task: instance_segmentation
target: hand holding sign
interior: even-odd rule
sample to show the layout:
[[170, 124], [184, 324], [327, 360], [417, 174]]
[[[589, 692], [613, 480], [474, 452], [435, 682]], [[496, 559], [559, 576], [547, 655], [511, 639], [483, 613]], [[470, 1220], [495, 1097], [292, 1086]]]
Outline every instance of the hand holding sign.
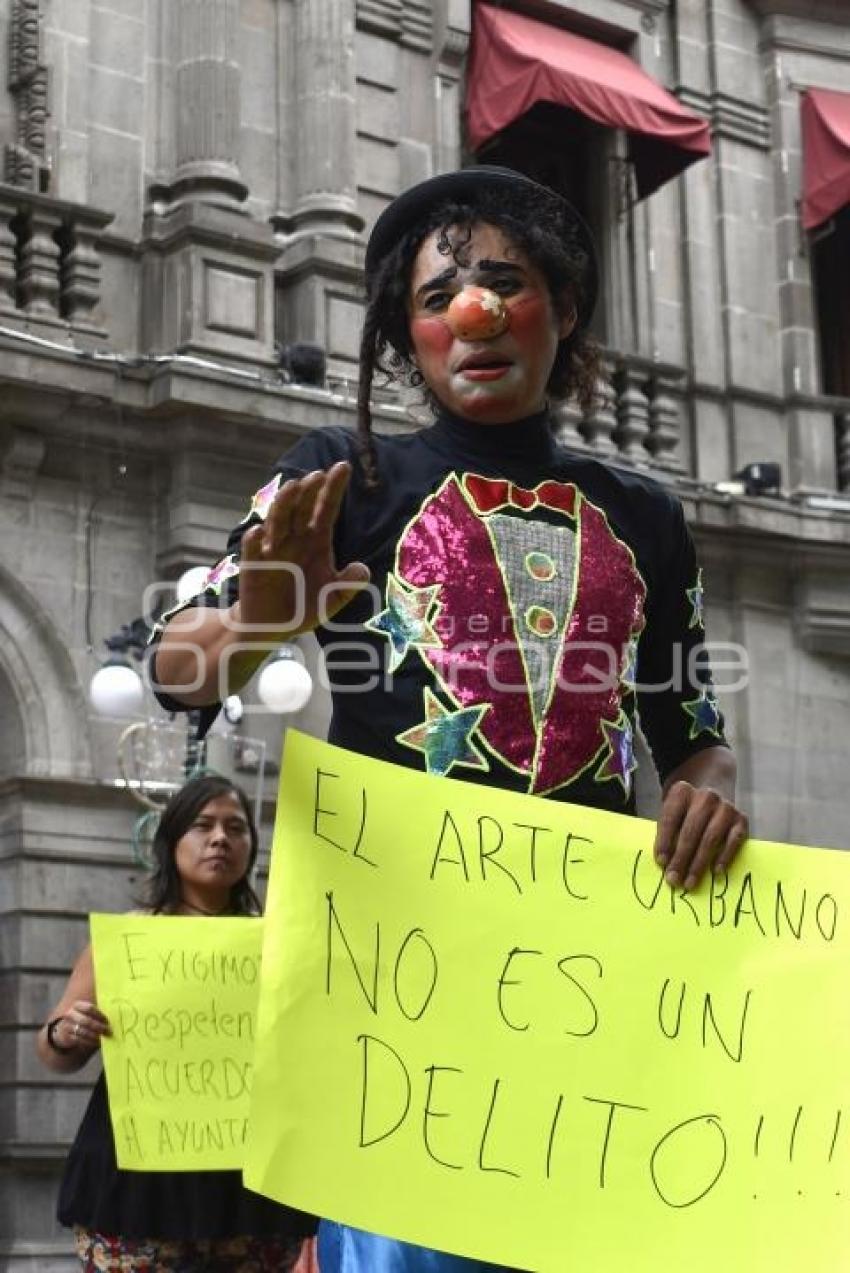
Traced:
[[75, 999], [60, 1020], [59, 1025], [53, 1033], [62, 1047], [71, 1048], [79, 1046], [93, 1048], [99, 1044], [102, 1038], [110, 1034], [110, 1025], [106, 1016], [100, 1012], [95, 1004], [86, 999]]
[[841, 854], [751, 843], [743, 860], [693, 893], [669, 889], [652, 857], [653, 824], [456, 782], [443, 783], [289, 733], [267, 910], [253, 1090], [245, 1178], [250, 1188], [359, 1227], [487, 1260], [559, 1273], [568, 1268], [646, 1273], [659, 1267], [831, 1273], [843, 1264], [850, 1190], [845, 1080], [850, 1060], [846, 981], [850, 871]]
[[91, 927], [99, 1000], [109, 1013], [113, 1031], [103, 1048], [118, 1163], [121, 1168], [150, 1171], [237, 1168], [241, 1166], [251, 1081], [262, 928], [259, 918], [205, 919], [132, 915], [92, 915]]

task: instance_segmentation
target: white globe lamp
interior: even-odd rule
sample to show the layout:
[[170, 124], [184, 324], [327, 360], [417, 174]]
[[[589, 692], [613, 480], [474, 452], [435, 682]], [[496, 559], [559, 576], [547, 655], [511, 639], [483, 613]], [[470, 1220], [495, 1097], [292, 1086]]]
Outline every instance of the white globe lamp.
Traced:
[[257, 685], [258, 696], [263, 704], [272, 711], [283, 714], [291, 714], [303, 709], [311, 697], [313, 684], [309, 671], [299, 660], [291, 646], [281, 648], [266, 665], [261, 672]]
[[144, 688], [140, 677], [124, 659], [116, 657], [108, 660], [94, 675], [90, 683], [89, 694], [92, 705], [99, 715], [112, 718], [127, 718], [140, 714], [144, 701]]

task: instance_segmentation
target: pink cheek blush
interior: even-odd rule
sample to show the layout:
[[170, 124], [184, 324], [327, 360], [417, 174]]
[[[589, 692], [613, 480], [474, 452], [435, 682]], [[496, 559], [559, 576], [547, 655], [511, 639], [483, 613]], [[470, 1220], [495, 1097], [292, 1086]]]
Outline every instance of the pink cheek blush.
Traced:
[[532, 295], [507, 304], [510, 315], [510, 328], [512, 336], [520, 341], [537, 343], [547, 332], [552, 322], [551, 311], [547, 298], [540, 295]]
[[440, 317], [420, 317], [412, 320], [410, 324], [410, 333], [414, 350], [431, 356], [447, 356], [453, 341], [453, 336], [445, 321]]

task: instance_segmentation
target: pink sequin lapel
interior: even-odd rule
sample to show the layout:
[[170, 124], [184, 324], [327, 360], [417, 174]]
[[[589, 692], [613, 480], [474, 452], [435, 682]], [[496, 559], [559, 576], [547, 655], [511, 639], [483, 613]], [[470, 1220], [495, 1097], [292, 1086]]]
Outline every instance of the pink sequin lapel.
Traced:
[[[536, 734], [523, 663], [515, 643], [505, 583], [485, 521], [474, 513], [453, 476], [428, 500], [403, 537], [398, 550], [398, 572], [405, 581], [418, 587], [439, 583], [439, 609], [433, 624], [444, 648], [422, 652], [454, 699], [464, 706], [491, 704], [479, 727], [490, 747], [511, 766], [528, 773], [536, 744]], [[516, 687], [516, 692], [494, 691], [493, 685]]]
[[[528, 777], [528, 791], [541, 794], [570, 782], [589, 765], [605, 743], [600, 720], [617, 720], [622, 686], [611, 683], [609, 659], [592, 646], [602, 643], [614, 650], [617, 674], [626, 644], [643, 627], [644, 584], [628, 548], [613, 533], [602, 513], [569, 484], [563, 484], [575, 499], [578, 552], [574, 601], [563, 632], [549, 699], [538, 731], [508, 592], [510, 583], [484, 516], [478, 516], [453, 476], [424, 504], [401, 538], [397, 555], [397, 574], [413, 588], [439, 584], [439, 608], [432, 622], [443, 648], [419, 650], [451, 697], [462, 706], [489, 705], [479, 728], [490, 750], [506, 764]], [[599, 671], [608, 678], [600, 687]]]

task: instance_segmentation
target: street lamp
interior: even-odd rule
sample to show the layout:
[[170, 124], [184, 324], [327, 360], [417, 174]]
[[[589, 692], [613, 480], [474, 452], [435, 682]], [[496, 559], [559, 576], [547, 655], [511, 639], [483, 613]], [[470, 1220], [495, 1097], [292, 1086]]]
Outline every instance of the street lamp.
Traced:
[[98, 714], [113, 718], [126, 718], [138, 713], [144, 704], [144, 688], [141, 678], [128, 661], [130, 652], [137, 662], [141, 659], [145, 650], [150, 630], [142, 617], [127, 625], [123, 625], [119, 632], [104, 640], [109, 655], [103, 664], [95, 673], [90, 683], [89, 692], [90, 701]]
[[144, 689], [140, 678], [124, 657], [113, 657], [108, 659], [94, 675], [91, 681], [89, 691], [90, 701], [99, 715], [112, 718], [124, 718], [133, 716], [141, 709], [144, 699]]
[[272, 657], [262, 670], [257, 683], [257, 692], [262, 703], [272, 711], [283, 714], [299, 712], [310, 699], [313, 688], [312, 676], [297, 656], [295, 648], [291, 645], [283, 645]]

